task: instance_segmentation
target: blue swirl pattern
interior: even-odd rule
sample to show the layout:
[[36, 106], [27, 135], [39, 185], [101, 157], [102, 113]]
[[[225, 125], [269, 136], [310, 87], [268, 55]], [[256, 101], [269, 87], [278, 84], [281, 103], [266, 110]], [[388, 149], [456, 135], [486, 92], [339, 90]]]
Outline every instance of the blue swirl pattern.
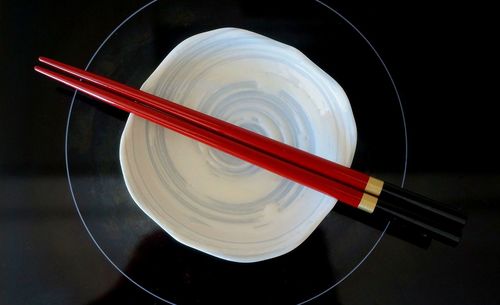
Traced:
[[[120, 160], [125, 181], [130, 194], [141, 209], [176, 240], [206, 253], [234, 262], [254, 262], [272, 258], [289, 252], [305, 240], [335, 205], [334, 199], [151, 123], [130, 114], [123, 133], [120, 146]], [[235, 28], [223, 28], [192, 36], [175, 47], [143, 85], [141, 89], [318, 155], [348, 166], [352, 161], [356, 145], [356, 126], [348, 99], [339, 84], [296, 49], [258, 34]]]

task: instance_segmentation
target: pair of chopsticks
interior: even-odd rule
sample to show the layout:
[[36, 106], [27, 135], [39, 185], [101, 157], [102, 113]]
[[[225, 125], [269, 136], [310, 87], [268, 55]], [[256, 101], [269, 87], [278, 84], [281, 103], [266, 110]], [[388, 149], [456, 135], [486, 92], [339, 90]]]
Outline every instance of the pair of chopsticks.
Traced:
[[36, 71], [99, 100], [196, 140], [306, 186], [333, 197], [344, 203], [369, 213], [379, 209], [394, 217], [408, 222], [436, 238], [449, 243], [457, 243], [460, 239], [465, 219], [458, 210], [339, 164], [330, 161], [202, 113], [106, 78], [45, 57], [40, 57], [39, 61], [62, 73], [55, 72], [43, 67], [35, 66]]

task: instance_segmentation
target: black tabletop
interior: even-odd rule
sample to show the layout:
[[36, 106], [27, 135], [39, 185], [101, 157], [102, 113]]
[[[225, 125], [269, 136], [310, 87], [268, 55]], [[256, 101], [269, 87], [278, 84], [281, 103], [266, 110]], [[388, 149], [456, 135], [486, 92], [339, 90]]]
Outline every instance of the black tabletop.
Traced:
[[[389, 3], [350, 1], [303, 1], [299, 4], [264, 1], [114, 1], [65, 2], [52, 0], [40, 2], [1, 1], [0, 6], [0, 203], [0, 304], [207, 304], [216, 303], [247, 304], [293, 304], [306, 301], [310, 304], [499, 304], [500, 241], [499, 174], [496, 96], [486, 94], [489, 82], [475, 68], [490, 70], [488, 42], [493, 40], [488, 9], [479, 5], [437, 5], [432, 1]], [[71, 154], [74, 147], [67, 145], [67, 140], [85, 128], [84, 112], [75, 106], [73, 125], [66, 126], [73, 93], [33, 73], [39, 55], [51, 57], [84, 68], [93, 59], [90, 68], [137, 87], [176, 43], [206, 28], [206, 23], [213, 27], [228, 26], [244, 27], [296, 46], [328, 72], [337, 71], [335, 77], [349, 93], [360, 131], [355, 166], [381, 175], [412, 190], [463, 209], [468, 218], [461, 243], [455, 247], [403, 234], [397, 226], [376, 223], [337, 207], [326, 221], [305, 243], [284, 258], [258, 264], [230, 264], [178, 245], [161, 230], [148, 230], [142, 238], [124, 243], [118, 234], [104, 237], [97, 234], [100, 218], [74, 203], [93, 189], [93, 178], [70, 186], [67, 176], [65, 150]], [[119, 131], [127, 117], [122, 114], [96, 109], [95, 120], [106, 120]], [[371, 97], [399, 102], [395, 108], [362, 107], [355, 101]], [[92, 171], [76, 160], [70, 166], [73, 173], [79, 171], [92, 177]], [[341, 249], [332, 255], [329, 246], [320, 246], [330, 237]], [[147, 58], [134, 70], [122, 69], [135, 58]], [[357, 93], [354, 76], [372, 92]], [[330, 36], [330, 27], [336, 27], [339, 33], [349, 33], [336, 40]], [[335, 40], [352, 45], [352, 54], [334, 44]], [[339, 63], [324, 59], [343, 57], [351, 59]], [[116, 38], [106, 42], [106, 38], [117, 29]], [[384, 82], [369, 84], [383, 74]], [[331, 48], [317, 47], [318, 41], [322, 41]], [[343, 260], [352, 253], [358, 255], [350, 261]], [[359, 237], [365, 244], [347, 241]], [[247, 278], [234, 278], [235, 270]], [[258, 287], [259, 291], [251, 293], [248, 287]], [[119, 256], [120, 249], [131, 254]], [[393, 79], [387, 78], [386, 67]]]

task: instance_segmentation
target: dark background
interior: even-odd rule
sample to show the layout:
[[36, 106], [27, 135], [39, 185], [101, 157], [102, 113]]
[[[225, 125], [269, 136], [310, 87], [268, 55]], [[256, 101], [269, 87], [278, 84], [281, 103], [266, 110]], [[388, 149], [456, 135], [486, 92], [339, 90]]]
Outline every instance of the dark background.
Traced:
[[[484, 76], [484, 71], [495, 72], [488, 56], [493, 42], [498, 35], [489, 13], [492, 9], [477, 3], [471, 5], [443, 4], [437, 5], [432, 1], [365, 3], [357, 1], [325, 1], [353, 22], [374, 45], [390, 69], [402, 97], [408, 124], [409, 148], [407, 187], [440, 200], [463, 207], [469, 218], [461, 244], [455, 249], [435, 242], [426, 250], [391, 236], [386, 236], [365, 263], [340, 285], [310, 304], [500, 304], [500, 258], [500, 209], [498, 130], [497, 94], [488, 94], [492, 80]], [[82, 68], [105, 36], [145, 1], [90, 1], [80, 2], [48, 1], [28, 3], [17, 1], [0, 1], [0, 304], [87, 304], [105, 294], [116, 285], [120, 275], [96, 249], [83, 228], [71, 201], [65, 174], [64, 151], [64, 132], [69, 104], [48, 102], [60, 93], [31, 70], [39, 55], [52, 56]], [[121, 289], [127, 292], [127, 298], [119, 300], [123, 303], [155, 304], [159, 302], [131, 284], [121, 281]]]

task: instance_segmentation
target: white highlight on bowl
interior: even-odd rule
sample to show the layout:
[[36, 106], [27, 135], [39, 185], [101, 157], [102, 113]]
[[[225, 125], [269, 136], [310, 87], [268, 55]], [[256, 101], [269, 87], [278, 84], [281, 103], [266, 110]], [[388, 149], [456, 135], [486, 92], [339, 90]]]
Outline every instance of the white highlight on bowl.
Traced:
[[[309, 236], [333, 207], [336, 200], [190, 139], [130, 114], [122, 136], [120, 147], [120, 162], [127, 187], [134, 200], [142, 210], [175, 239], [184, 244], [220, 258], [237, 262], [254, 262], [272, 258], [293, 250]], [[296, 49], [256, 33], [236, 28], [223, 28], [199, 34], [186, 39], [173, 49], [143, 85], [142, 90], [179, 103], [347, 166], [351, 165], [356, 145], [356, 126], [347, 96], [337, 82]]]

